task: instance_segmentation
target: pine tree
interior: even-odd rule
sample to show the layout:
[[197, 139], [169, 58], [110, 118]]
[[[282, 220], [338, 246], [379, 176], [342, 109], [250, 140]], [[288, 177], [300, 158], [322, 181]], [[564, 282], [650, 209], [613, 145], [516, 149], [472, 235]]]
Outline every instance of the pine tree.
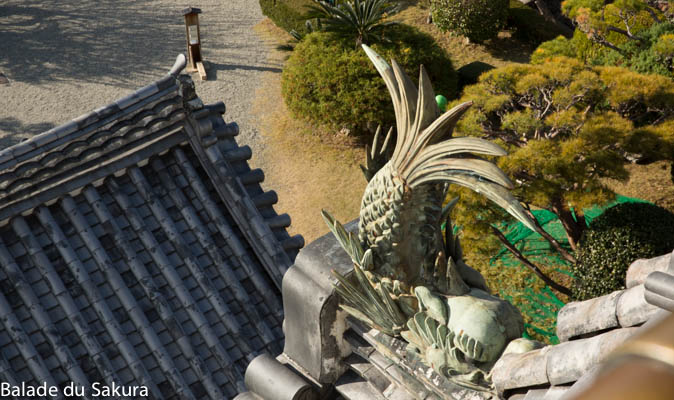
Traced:
[[[565, 230], [569, 247], [564, 247], [550, 236], [546, 237], [567, 261], [575, 263], [574, 251], [586, 226], [582, 208], [612, 200], [616, 195], [601, 182], [605, 178], [624, 180], [629, 177], [624, 165], [627, 160], [653, 161], [674, 159], [674, 135], [672, 128], [674, 118], [674, 82], [664, 76], [639, 74], [620, 67], [589, 67], [574, 59], [557, 58], [543, 65], [513, 65], [493, 70], [481, 76], [479, 83], [466, 88], [459, 102], [472, 100], [475, 104], [457, 126], [457, 136], [476, 136], [494, 141], [505, 147], [509, 155], [498, 160], [498, 166], [517, 183], [515, 193], [528, 209], [546, 209], [557, 215]], [[490, 242], [484, 239], [487, 232], [495, 233], [503, 244], [535, 272], [536, 265], [521, 254], [496, 227], [499, 222], [509, 221], [507, 214], [469, 193], [463, 191], [456, 222], [464, 228], [464, 238], [476, 246], [490, 246]], [[479, 215], [479, 221], [475, 223], [473, 215]], [[542, 227], [539, 232], [545, 237]]]

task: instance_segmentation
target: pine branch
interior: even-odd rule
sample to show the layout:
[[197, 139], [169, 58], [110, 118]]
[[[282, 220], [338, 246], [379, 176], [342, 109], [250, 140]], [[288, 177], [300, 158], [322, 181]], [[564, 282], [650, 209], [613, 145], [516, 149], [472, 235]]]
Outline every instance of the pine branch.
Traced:
[[622, 34], [623, 35], [629, 39], [634, 40], [642, 41], [642, 43], [645, 39], [639, 37], [632, 34], [627, 30], [624, 30], [616, 27], [610, 26], [606, 30]]
[[575, 252], [578, 248], [578, 243], [586, 227], [585, 217], [581, 214], [577, 214], [574, 219], [574, 213], [563, 205], [561, 199], [557, 198], [552, 200], [552, 210], [557, 216], [562, 224], [568, 238], [569, 244]]
[[605, 38], [599, 35], [593, 34], [591, 40], [592, 40], [600, 45], [601, 45], [616, 51], [624, 56], [626, 55], [626, 52], [622, 49], [612, 43]]
[[575, 257], [565, 249], [562, 246], [555, 238], [545, 231], [539, 222], [534, 216], [530, 209], [529, 205], [525, 203], [525, 212], [533, 221], [538, 233], [544, 238], [561, 254], [564, 259], [573, 264], [575, 264], [577, 261]]
[[538, 277], [545, 282], [548, 286], [562, 294], [569, 296], [571, 296], [571, 292], [570, 289], [554, 281], [549, 277], [537, 266], [529, 260], [511, 243], [507, 239], [500, 230], [492, 226], [492, 231], [509, 251]]
[[662, 21], [657, 15], [654, 10], [650, 7], [646, 7], [645, 9], [651, 16], [655, 23], [662, 23]]

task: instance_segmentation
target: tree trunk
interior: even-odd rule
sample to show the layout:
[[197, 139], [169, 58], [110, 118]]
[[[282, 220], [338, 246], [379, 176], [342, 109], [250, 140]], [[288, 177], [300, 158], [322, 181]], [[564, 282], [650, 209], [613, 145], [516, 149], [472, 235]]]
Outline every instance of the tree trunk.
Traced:
[[566, 37], [569, 38], [573, 36], [573, 29], [569, 28], [567, 25], [562, 22], [558, 21], [556, 17], [552, 13], [543, 0], [533, 0], [539, 12], [547, 21], [556, 25], [560, 28]]
[[585, 217], [581, 214], [576, 215], [577, 220], [574, 218], [573, 213], [559, 200], [553, 201], [552, 210], [559, 218], [564, 228], [570, 245], [573, 251], [577, 251], [580, 238], [586, 227]]
[[565, 260], [572, 264], [576, 264], [577, 260], [574, 256], [565, 249], [562, 246], [554, 237], [545, 231], [543, 227], [538, 221], [533, 214], [527, 204], [525, 211], [532, 221], [537, 229], [537, 232], [552, 245]]
[[506, 248], [521, 262], [528, 268], [547, 285], [553, 289], [564, 295], [571, 296], [571, 290], [568, 288], [556, 282], [548, 276], [536, 265], [524, 256], [517, 248], [514, 244], [510, 243], [504, 235], [496, 228], [492, 226], [492, 231]]

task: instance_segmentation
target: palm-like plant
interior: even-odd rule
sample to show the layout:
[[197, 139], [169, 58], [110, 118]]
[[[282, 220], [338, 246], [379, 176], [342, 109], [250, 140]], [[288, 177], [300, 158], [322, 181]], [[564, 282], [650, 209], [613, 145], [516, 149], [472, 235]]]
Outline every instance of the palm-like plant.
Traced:
[[314, 27], [310, 20], [306, 20], [305, 25], [306, 33], [302, 33], [295, 30], [294, 29], [289, 32], [289, 35], [293, 38], [285, 44], [277, 46], [276, 49], [282, 51], [286, 51], [290, 52], [294, 51], [296, 45], [302, 41], [306, 35], [315, 31], [320, 30], [320, 20], [317, 24], [317, 28]]
[[370, 44], [377, 41], [386, 41], [383, 31], [386, 26], [395, 25], [397, 21], [383, 21], [387, 17], [400, 11], [399, 3], [391, 4], [391, 0], [354, 0], [339, 4], [332, 0], [315, 0], [316, 4], [309, 6], [308, 18], [318, 18], [324, 31], [333, 32], [346, 37], [355, 37], [356, 49], [363, 44]]

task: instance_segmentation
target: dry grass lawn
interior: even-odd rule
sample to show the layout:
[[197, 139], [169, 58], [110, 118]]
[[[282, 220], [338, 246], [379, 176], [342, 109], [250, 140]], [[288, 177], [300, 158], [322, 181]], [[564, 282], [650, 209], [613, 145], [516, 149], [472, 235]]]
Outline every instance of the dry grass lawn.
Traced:
[[[280, 201], [275, 208], [280, 212], [286, 212], [292, 216], [291, 234], [303, 234], [307, 243], [328, 232], [327, 227], [320, 214], [321, 209], [325, 209], [343, 223], [347, 222], [357, 217], [361, 198], [366, 182], [359, 167], [364, 158], [364, 150], [354, 145], [348, 137], [336, 136], [330, 132], [322, 132], [310, 124], [291, 118], [281, 98], [280, 73], [266, 72], [262, 78], [262, 83], [257, 93], [252, 112], [259, 125], [260, 132], [265, 139], [266, 147], [253, 158], [252, 163], [264, 167], [266, 176], [264, 185], [278, 192]], [[275, 40], [282, 44], [291, 37], [266, 19], [254, 28], [266, 40]], [[281, 61], [289, 53], [274, 50], [270, 56]]]
[[426, 23], [429, 11], [421, 2], [412, 1], [398, 14], [391, 18], [415, 27], [433, 37], [436, 41], [449, 55], [456, 69], [475, 61], [481, 61], [497, 67], [503, 66], [514, 63], [527, 63], [535, 47], [516, 39], [507, 31], [500, 32], [497, 38], [488, 41], [483, 44], [469, 43], [465, 37], [442, 32], [434, 25]]
[[631, 175], [627, 182], [621, 182], [610, 180], [606, 181], [607, 186], [618, 193], [627, 196], [643, 199], [674, 212], [674, 184], [671, 179], [670, 166], [668, 162], [661, 161], [647, 165], [641, 165], [631, 164], [626, 166]]

